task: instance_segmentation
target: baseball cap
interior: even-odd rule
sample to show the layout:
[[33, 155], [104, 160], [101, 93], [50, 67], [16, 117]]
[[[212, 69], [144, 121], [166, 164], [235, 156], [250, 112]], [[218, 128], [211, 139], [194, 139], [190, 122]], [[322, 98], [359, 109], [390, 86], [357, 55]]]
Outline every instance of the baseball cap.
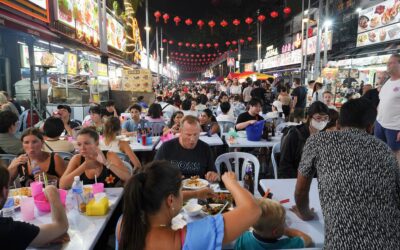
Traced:
[[58, 109], [64, 109], [68, 111], [70, 113], [71, 113], [71, 109], [69, 105], [61, 104], [62, 105], [58, 105], [57, 108]]
[[274, 101], [272, 105], [277, 108], [278, 112], [283, 112], [282, 106], [282, 102], [278, 101]]

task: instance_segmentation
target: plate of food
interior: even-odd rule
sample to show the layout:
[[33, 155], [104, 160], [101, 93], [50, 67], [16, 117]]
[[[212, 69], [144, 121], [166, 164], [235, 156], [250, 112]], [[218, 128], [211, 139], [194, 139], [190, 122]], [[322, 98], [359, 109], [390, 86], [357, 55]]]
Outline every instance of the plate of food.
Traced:
[[30, 187], [20, 187], [22, 188], [10, 189], [9, 191], [9, 195], [10, 197], [17, 196], [26, 196], [30, 197], [32, 196]]
[[210, 204], [204, 205], [202, 209], [203, 212], [210, 215], [214, 215], [218, 214], [221, 210], [222, 209], [224, 210], [220, 213], [224, 213], [230, 210], [232, 210], [231, 204], [228, 204], [226, 207], [225, 204], [218, 204], [212, 203]]
[[195, 176], [188, 179], [185, 179], [183, 182], [183, 188], [187, 189], [191, 189], [194, 190], [203, 188], [208, 186], [208, 184], [209, 184], [207, 180], [199, 178], [198, 176]]
[[234, 199], [232, 195], [232, 194], [225, 192], [217, 192], [213, 194], [213, 197], [207, 199], [208, 203], [212, 203], [223, 204], [228, 201], [232, 204], [234, 204]]

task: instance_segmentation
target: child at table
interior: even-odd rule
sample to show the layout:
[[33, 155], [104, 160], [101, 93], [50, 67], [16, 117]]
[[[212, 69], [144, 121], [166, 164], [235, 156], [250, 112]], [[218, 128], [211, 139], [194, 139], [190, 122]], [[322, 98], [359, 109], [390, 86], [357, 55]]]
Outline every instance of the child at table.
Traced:
[[262, 214], [257, 222], [253, 226], [254, 231], [248, 231], [244, 233], [236, 240], [235, 249], [238, 250], [242, 249], [251, 250], [276, 249], [288, 249], [309, 247], [313, 241], [307, 234], [295, 229], [285, 227], [286, 212], [282, 205], [278, 202], [270, 199], [258, 199], [258, 203], [262, 210]]

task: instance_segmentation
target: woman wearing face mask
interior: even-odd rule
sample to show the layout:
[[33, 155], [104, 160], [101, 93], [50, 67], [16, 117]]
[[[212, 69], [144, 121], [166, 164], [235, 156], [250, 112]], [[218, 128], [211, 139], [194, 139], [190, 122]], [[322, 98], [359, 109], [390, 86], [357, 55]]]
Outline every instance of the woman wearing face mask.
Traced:
[[312, 135], [317, 133], [325, 128], [329, 121], [329, 111], [327, 106], [323, 103], [319, 101], [315, 101], [309, 108], [307, 122], [290, 128], [287, 133], [282, 136], [281, 145], [281, 154], [279, 166], [278, 170], [278, 174], [279, 178], [297, 178], [297, 171], [301, 158], [303, 148], [306, 141], [308, 137]]

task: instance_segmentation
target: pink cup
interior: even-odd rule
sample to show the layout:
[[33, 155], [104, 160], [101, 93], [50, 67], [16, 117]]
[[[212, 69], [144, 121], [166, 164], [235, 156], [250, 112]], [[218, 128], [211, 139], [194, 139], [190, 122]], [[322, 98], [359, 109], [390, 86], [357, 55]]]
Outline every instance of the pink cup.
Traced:
[[34, 197], [39, 194], [43, 193], [43, 183], [38, 181], [34, 182], [31, 182], [30, 185], [31, 189], [32, 197]]
[[34, 213], [34, 198], [30, 197], [22, 197], [21, 200], [20, 205], [21, 203], [21, 208], [22, 220], [25, 221], [29, 221], [34, 219], [35, 218]]
[[93, 195], [97, 193], [98, 193], [104, 192], [104, 183], [96, 183], [98, 184], [94, 184], [93, 183], [92, 188]]

